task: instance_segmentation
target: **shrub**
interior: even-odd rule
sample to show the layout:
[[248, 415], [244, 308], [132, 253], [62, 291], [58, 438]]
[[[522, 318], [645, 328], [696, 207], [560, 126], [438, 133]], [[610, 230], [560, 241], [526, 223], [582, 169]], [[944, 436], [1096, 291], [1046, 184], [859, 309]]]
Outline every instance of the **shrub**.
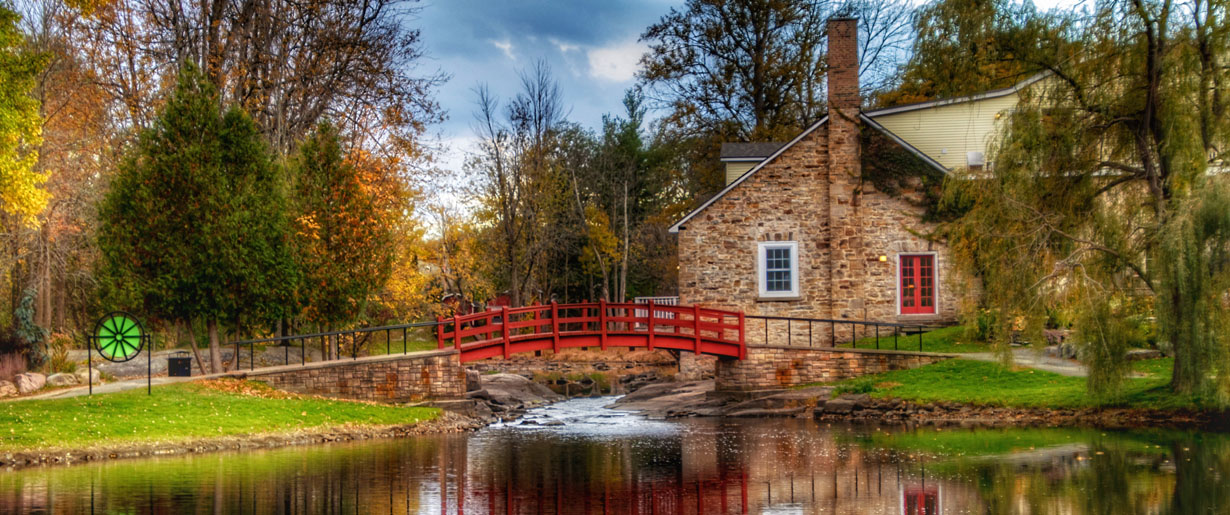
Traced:
[[834, 390], [832, 394], [837, 395], [849, 393], [854, 394], [859, 394], [870, 393], [874, 391], [875, 387], [871, 379], [863, 380], [861, 379], [837, 386]]
[[70, 336], [60, 333], [56, 333], [51, 336], [49, 345], [50, 355], [49, 368], [51, 373], [59, 373], [57, 372], [71, 373], [75, 372], [77, 368], [77, 363], [69, 358], [69, 352], [72, 347], [72, 340]]

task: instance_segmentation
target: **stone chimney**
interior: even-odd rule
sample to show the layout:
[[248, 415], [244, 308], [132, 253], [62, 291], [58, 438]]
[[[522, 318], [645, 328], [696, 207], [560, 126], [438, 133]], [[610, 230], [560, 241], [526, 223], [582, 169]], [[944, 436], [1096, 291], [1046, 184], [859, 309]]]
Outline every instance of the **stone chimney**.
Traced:
[[830, 246], [830, 297], [832, 318], [864, 319], [865, 254], [858, 195], [861, 187], [861, 174], [858, 118], [861, 101], [859, 93], [858, 68], [857, 18], [833, 18], [827, 22], [828, 46], [828, 101], [827, 164]]

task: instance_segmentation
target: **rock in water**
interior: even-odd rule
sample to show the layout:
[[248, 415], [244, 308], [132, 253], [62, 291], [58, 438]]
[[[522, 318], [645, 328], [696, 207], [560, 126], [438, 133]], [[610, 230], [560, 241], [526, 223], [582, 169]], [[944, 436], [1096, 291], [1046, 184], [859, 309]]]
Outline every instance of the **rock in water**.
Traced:
[[18, 390], [15, 384], [9, 381], [0, 381], [0, 397], [9, 397], [18, 395]]
[[28, 373], [19, 374], [14, 377], [14, 381], [20, 393], [24, 394], [33, 392], [43, 388], [46, 383], [46, 375], [30, 372]]
[[75, 375], [67, 373], [57, 373], [51, 375], [46, 378], [46, 383], [51, 386], [72, 386], [78, 384], [78, 379]]
[[101, 384], [101, 374], [99, 370], [95, 369], [89, 369], [88, 375], [86, 369], [78, 369], [75, 374], [79, 384], [85, 384], [88, 376], [93, 384]]

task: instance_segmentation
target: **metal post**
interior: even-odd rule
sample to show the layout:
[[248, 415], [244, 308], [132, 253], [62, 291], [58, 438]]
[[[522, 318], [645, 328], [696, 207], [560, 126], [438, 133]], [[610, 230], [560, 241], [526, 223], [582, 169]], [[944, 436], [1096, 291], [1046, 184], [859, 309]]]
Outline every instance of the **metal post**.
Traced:
[[879, 347], [879, 324], [877, 324], [873, 327], [875, 327], [875, 338], [876, 348], [878, 351]]
[[809, 318], [808, 323], [809, 348], [814, 346], [813, 337], [812, 322]]
[[407, 337], [407, 327], [403, 327], [403, 354], [407, 354], [407, 344], [408, 346]]
[[792, 320], [789, 318], [787, 318], [787, 333], [788, 337], [787, 346], [792, 346]]
[[894, 350], [899, 350], [898, 343], [899, 326], [894, 326], [894, 330], [893, 334], [894, 338]]
[[830, 344], [831, 348], [836, 346], [835, 327], [836, 321], [830, 321], [831, 337]]
[[254, 351], [255, 342], [249, 344], [250, 346], [250, 371], [254, 371], [254, 364], [255, 360]]
[[919, 352], [923, 352], [923, 332], [921, 327], [917, 328], [918, 332], [919, 340]]
[[147, 354], [147, 395], [152, 395], [152, 355], [154, 351], [153, 340], [152, 336], [145, 336], [149, 341], [149, 348]]
[[92, 382], [93, 377], [92, 360], [93, 347], [91, 344], [91, 338], [87, 336], [86, 340], [87, 342], [87, 372], [88, 376], [87, 379], [89, 393], [92, 397]]
[[240, 366], [239, 364], [240, 354], [239, 347], [239, 343], [238, 341], [234, 343], [235, 350], [234, 355], [234, 365], [233, 369], [238, 371]]
[[306, 338], [301, 338], [301, 366], [306, 365]]
[[386, 355], [391, 354], [390, 346], [391, 334], [390, 329], [386, 329]]

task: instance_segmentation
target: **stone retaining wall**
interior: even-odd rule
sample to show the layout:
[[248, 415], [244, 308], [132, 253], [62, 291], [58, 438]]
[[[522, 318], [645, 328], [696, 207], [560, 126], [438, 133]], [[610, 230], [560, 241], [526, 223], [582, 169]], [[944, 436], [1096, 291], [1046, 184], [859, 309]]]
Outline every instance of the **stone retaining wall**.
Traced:
[[860, 349], [818, 349], [776, 346], [749, 346], [747, 360], [730, 360], [720, 359], [716, 361], [715, 377], [717, 390], [750, 390], [787, 388], [810, 383], [834, 381], [847, 378], [896, 370], [913, 368], [942, 361], [954, 357], [948, 354]]
[[409, 402], [432, 398], [456, 398], [464, 395], [466, 383], [465, 372], [455, 349], [395, 355], [363, 357], [356, 360], [341, 360], [275, 367], [237, 374], [247, 378], [268, 383], [272, 387], [285, 391], [340, 398], [386, 402]]

